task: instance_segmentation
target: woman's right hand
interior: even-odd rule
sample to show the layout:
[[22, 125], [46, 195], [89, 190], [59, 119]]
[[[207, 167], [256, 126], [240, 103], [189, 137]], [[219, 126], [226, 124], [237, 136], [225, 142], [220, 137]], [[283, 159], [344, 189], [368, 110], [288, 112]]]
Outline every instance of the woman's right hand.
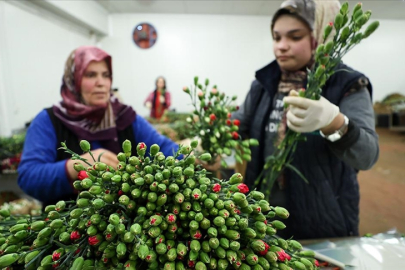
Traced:
[[[117, 158], [117, 155], [110, 151], [102, 148], [100, 148], [95, 150], [91, 151], [93, 155], [96, 160], [97, 161], [100, 154], [102, 154], [100, 161], [107, 164], [108, 165], [113, 167], [116, 168], [119, 162]], [[76, 163], [81, 163], [84, 167], [88, 167], [88, 164], [87, 164], [82, 161], [69, 159], [67, 162], [66, 167], [69, 179], [73, 180], [77, 179], [78, 172], [74, 169], [73, 165]], [[83, 158], [88, 160], [87, 161], [91, 164], [95, 163], [89, 153], [86, 153], [80, 156]]]

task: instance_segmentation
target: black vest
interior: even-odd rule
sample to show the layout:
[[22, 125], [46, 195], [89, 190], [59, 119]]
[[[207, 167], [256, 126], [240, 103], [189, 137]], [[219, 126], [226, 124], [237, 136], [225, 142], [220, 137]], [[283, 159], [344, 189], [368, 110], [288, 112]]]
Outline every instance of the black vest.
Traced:
[[[295, 239], [325, 238], [358, 235], [359, 211], [359, 190], [356, 170], [339, 159], [328, 149], [326, 140], [320, 136], [314, 135], [307, 135], [307, 141], [299, 143], [293, 158], [293, 165], [310, 181], [309, 186], [294, 172], [290, 170], [285, 170], [285, 175], [288, 182], [286, 190], [287, 202], [286, 206], [292, 215], [285, 221], [287, 229], [279, 232], [281, 236], [288, 237], [293, 235]], [[263, 139], [265, 126], [271, 110], [272, 99], [277, 91], [281, 73], [279, 65], [275, 61], [256, 73], [257, 80], [252, 84], [252, 103], [251, 108], [255, 109], [249, 136], [258, 139], [264, 146]], [[364, 75], [342, 64], [337, 69], [346, 69], [352, 72], [341, 71], [334, 74], [328, 81], [323, 90], [322, 95], [332, 103], [338, 105], [344, 96]], [[252, 160], [247, 167], [246, 178], [249, 186], [253, 188], [253, 183], [263, 169], [264, 161], [263, 147], [252, 147]], [[372, 90], [369, 84], [370, 95]]]
[[[46, 109], [54, 127], [57, 140], [57, 144], [54, 149], [57, 149], [61, 147], [60, 143], [65, 142], [68, 148], [74, 152], [80, 154], [82, 153], [82, 151], [79, 144], [80, 140], [75, 134], [66, 127], [60, 119], [56, 117], [51, 106], [51, 108]], [[134, 132], [133, 131], [133, 126], [129, 125], [127, 128], [121, 131], [118, 131], [118, 139], [117, 143], [121, 146], [126, 139], [130, 140], [133, 146], [136, 145]], [[66, 160], [71, 158], [71, 155], [67, 153], [62, 150], [58, 150], [57, 155], [56, 161]], [[76, 199], [76, 195], [72, 194], [60, 199], [58, 200], [69, 200]], [[44, 202], [44, 205], [55, 204], [57, 201], [53, 202]], [[102, 140], [99, 144], [103, 145]]]

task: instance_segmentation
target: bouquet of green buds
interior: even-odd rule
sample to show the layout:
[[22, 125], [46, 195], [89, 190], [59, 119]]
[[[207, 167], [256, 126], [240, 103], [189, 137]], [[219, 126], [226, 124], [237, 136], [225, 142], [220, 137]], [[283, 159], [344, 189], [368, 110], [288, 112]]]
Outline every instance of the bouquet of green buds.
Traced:
[[[165, 157], [157, 145], [152, 145], [147, 156], [147, 146], [140, 142], [136, 148], [136, 155], [132, 155], [131, 143], [126, 140], [123, 144], [123, 152], [118, 154], [119, 165], [115, 169], [97, 160], [86, 168], [78, 162], [73, 167], [80, 173], [73, 186], [80, 192], [76, 201], [60, 201], [54, 205], [47, 205], [43, 217], [14, 217], [5, 210], [0, 211], [0, 269], [98, 269], [159, 269], [170, 270], [193, 269], [239, 269], [243, 270], [296, 269], [317, 269], [313, 251], [303, 250], [298, 241], [281, 239], [275, 235], [286, 226], [278, 218], [286, 219], [290, 214], [284, 208], [270, 206], [260, 191], [250, 191], [242, 182], [242, 175], [236, 173], [228, 180], [212, 180], [206, 177], [206, 170], [195, 164], [195, 157], [190, 153], [198, 144], [194, 140], [190, 146], [184, 146], [173, 156]], [[83, 140], [80, 145], [84, 152], [90, 152], [90, 144]], [[208, 162], [212, 156], [205, 152], [199, 158]], [[63, 149], [78, 159], [82, 158], [63, 145]], [[184, 160], [175, 159], [182, 153]]]
[[[307, 81], [307, 88], [298, 91], [300, 97], [316, 100], [320, 99], [323, 87], [328, 79], [336, 72], [345, 70], [337, 70], [337, 66], [341, 63], [343, 56], [364, 39], [368, 38], [379, 26], [379, 22], [375, 21], [369, 24], [364, 32], [359, 31], [368, 21], [371, 15], [371, 11], [363, 12], [361, 3], [358, 3], [354, 8], [350, 17], [349, 14], [349, 6], [346, 1], [342, 6], [334, 21], [329, 23], [325, 28], [323, 38], [325, 42], [335, 27], [336, 33], [333, 39], [325, 44], [320, 44], [317, 48], [315, 55], [315, 63], [312, 70], [308, 70]], [[293, 154], [299, 141], [306, 141], [306, 136], [288, 129], [285, 137], [278, 147], [274, 154], [268, 157], [264, 166], [264, 172], [268, 172], [262, 184], [261, 190], [265, 190], [267, 196], [270, 196], [271, 189], [275, 181], [286, 167], [298, 173], [306, 182], [305, 176], [300, 173], [296, 168], [291, 165]], [[256, 185], [260, 185], [261, 177], [256, 180]], [[288, 107], [287, 103], [284, 107]]]
[[[194, 108], [193, 114], [187, 120], [192, 123], [192, 128], [189, 132], [189, 137], [193, 138], [197, 137], [201, 139], [201, 146], [204, 152], [211, 153], [214, 162], [217, 156], [224, 154], [230, 156], [235, 149], [235, 158], [238, 163], [242, 163], [244, 160], [251, 161], [251, 153], [250, 146], [258, 146], [258, 141], [254, 139], [250, 139], [242, 140], [240, 134], [238, 133], [240, 122], [238, 119], [230, 120], [231, 113], [238, 110], [240, 108], [232, 104], [237, 98], [236, 96], [230, 97], [226, 96], [225, 93], [220, 93], [215, 85], [209, 92], [207, 90], [210, 80], [206, 79], [204, 86], [198, 83], [198, 77], [194, 77], [194, 85], [190, 88], [184, 86], [183, 91], [189, 95], [192, 101]], [[222, 165], [226, 166], [223, 160]]]

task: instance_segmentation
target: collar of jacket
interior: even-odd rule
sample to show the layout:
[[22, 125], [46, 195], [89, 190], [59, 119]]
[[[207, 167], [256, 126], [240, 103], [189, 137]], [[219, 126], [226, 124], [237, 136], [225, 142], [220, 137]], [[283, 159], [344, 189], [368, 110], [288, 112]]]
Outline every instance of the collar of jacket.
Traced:
[[255, 76], [256, 78], [264, 88], [265, 89], [270, 93], [270, 97], [273, 97], [274, 95], [277, 91], [277, 86], [280, 80], [281, 76], [281, 70], [276, 60], [274, 60], [274, 61], [264, 67], [256, 72]]

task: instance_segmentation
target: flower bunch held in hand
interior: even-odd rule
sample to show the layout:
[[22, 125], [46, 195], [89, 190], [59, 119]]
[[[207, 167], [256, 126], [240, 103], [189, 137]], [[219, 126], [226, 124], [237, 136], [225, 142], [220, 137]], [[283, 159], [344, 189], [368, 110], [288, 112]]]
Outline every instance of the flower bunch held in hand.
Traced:
[[[217, 156], [224, 154], [230, 156], [235, 149], [235, 158], [238, 163], [242, 163], [244, 160], [251, 161], [251, 151], [250, 146], [258, 146], [258, 141], [254, 139], [247, 139], [243, 140], [238, 132], [240, 123], [238, 119], [231, 120], [231, 113], [236, 111], [240, 108], [232, 103], [238, 98], [236, 96], [230, 97], [226, 96], [224, 92], [220, 93], [215, 85], [208, 91], [209, 81], [207, 78], [204, 85], [199, 84], [198, 77], [194, 77], [194, 85], [190, 88], [184, 86], [183, 91], [189, 95], [192, 101], [194, 108], [193, 114], [187, 120], [193, 125], [189, 132], [188, 136], [192, 138], [200, 138], [203, 151], [210, 153], [215, 161]], [[223, 160], [223, 166], [226, 166]]]
[[[200, 270], [213, 269], [223, 270], [234, 269], [248, 270], [291, 269], [317, 269], [313, 251], [303, 250], [299, 243], [291, 239], [285, 240], [276, 236], [277, 231], [286, 228], [281, 219], [288, 219], [289, 213], [286, 209], [269, 205], [263, 193], [249, 190], [238, 172], [227, 180], [213, 180], [208, 178], [205, 169], [195, 163], [196, 158], [190, 152], [197, 146], [195, 141], [191, 146], [184, 146], [173, 156], [164, 156], [158, 145], [148, 146], [140, 142], [135, 149], [136, 155], [132, 155], [131, 143], [126, 140], [123, 144], [123, 152], [118, 154], [119, 165], [115, 168], [98, 161], [86, 168], [81, 164], [74, 166], [80, 175], [73, 185], [80, 192], [76, 201], [60, 201], [56, 204], [47, 206], [43, 217], [18, 219], [5, 210], [0, 210], [0, 269], [78, 269], [82, 270], [95, 269], [99, 270], [108, 269], [128, 270], [151, 269], [179, 270], [192, 269]], [[198, 158], [208, 162], [212, 156], [205, 152]], [[82, 148], [86, 153], [90, 148], [88, 142], [82, 142]], [[176, 159], [181, 153], [186, 157], [182, 160]]]
[[[315, 54], [315, 63], [312, 70], [308, 70], [306, 89], [300, 89], [297, 94], [301, 97], [316, 100], [320, 99], [322, 92], [322, 88], [330, 77], [337, 72], [351, 72], [345, 70], [339, 69], [339, 65], [342, 61], [343, 56], [363, 40], [369, 37], [379, 27], [379, 22], [375, 21], [369, 24], [363, 32], [361, 32], [363, 26], [368, 22], [371, 15], [371, 11], [362, 11], [362, 4], [358, 3], [353, 9], [351, 16], [349, 13], [349, 6], [347, 2], [342, 5], [339, 14], [335, 17], [335, 21], [328, 23], [324, 30], [323, 39], [326, 41], [335, 27], [336, 33], [333, 39], [325, 44], [320, 44], [317, 48]], [[280, 175], [285, 168], [291, 169], [301, 176], [306, 181], [305, 176], [300, 173], [296, 168], [291, 165], [293, 154], [297, 146], [298, 142], [306, 140], [306, 136], [300, 133], [288, 130], [284, 139], [278, 146], [274, 154], [267, 158], [264, 168], [264, 179], [262, 180], [262, 173], [256, 181], [256, 185], [261, 185], [261, 190], [265, 190], [267, 196], [270, 196], [271, 189], [275, 181]], [[285, 104], [286, 109], [289, 104]]]

